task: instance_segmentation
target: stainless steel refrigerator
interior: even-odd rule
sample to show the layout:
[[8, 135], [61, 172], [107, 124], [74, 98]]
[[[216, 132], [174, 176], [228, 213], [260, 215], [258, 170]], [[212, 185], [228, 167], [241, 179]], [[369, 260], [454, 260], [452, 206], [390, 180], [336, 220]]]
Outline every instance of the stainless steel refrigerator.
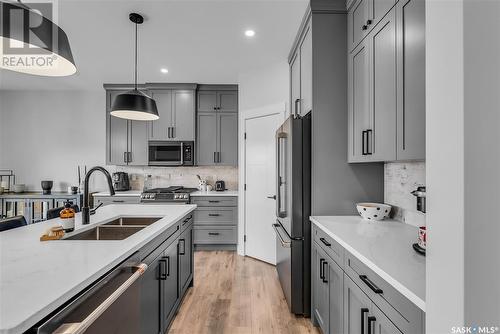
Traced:
[[309, 220], [311, 209], [311, 112], [305, 116], [300, 118], [289, 117], [276, 132], [277, 175], [276, 216], [276, 221], [273, 225], [277, 238], [277, 270], [282, 288], [286, 299], [292, 313], [301, 315], [310, 316], [310, 272], [311, 226]]

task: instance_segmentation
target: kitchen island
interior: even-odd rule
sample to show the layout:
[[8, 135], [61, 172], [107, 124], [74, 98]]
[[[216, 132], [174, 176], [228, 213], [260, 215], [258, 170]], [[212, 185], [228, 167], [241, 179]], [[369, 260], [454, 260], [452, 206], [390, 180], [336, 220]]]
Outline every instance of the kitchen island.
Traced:
[[195, 209], [197, 205], [108, 205], [97, 210], [96, 214], [91, 216], [90, 225], [81, 225], [81, 214], [76, 215], [75, 230], [70, 236], [122, 217], [143, 217], [160, 218], [158, 221], [140, 230], [123, 240], [63, 240], [40, 242], [39, 238], [49, 227], [60, 225], [60, 219], [55, 219], [0, 233], [0, 333], [21, 333], [27, 330], [46, 317], [109, 271], [177, 224]]

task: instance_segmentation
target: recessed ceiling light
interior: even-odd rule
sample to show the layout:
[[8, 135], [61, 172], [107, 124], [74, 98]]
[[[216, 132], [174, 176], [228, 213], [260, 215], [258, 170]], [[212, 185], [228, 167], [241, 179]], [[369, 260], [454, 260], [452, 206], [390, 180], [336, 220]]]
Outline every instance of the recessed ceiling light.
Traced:
[[246, 30], [245, 32], [245, 36], [249, 37], [253, 37], [255, 35], [255, 31], [253, 30]]
[[168, 73], [168, 69], [166, 68], [161, 68], [161, 70], [160, 71], [165, 74]]

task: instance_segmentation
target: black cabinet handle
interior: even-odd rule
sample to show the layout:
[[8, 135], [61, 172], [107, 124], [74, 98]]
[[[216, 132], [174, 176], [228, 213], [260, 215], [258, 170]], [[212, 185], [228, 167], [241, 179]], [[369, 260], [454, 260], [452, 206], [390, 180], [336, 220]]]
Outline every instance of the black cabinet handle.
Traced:
[[127, 163], [127, 153], [129, 152], [124, 152], [124, 163]]
[[367, 30], [368, 26], [367, 25], [363, 25], [362, 28], [362, 30]]
[[124, 203], [124, 200], [114, 200], [111, 202], [116, 203]]
[[323, 281], [324, 283], [328, 283], [328, 280], [326, 278], [326, 272], [324, 266], [325, 265], [327, 265], [327, 270], [328, 268], [328, 263], [326, 260], [322, 263], [323, 271]]
[[365, 314], [369, 312], [369, 309], [367, 308], [361, 308], [361, 334], [364, 334], [365, 332]]
[[213, 236], [217, 236], [221, 234], [218, 232], [209, 232], [208, 235]]
[[319, 267], [320, 273], [319, 272], [320, 276], [320, 279], [323, 280], [324, 280], [323, 271], [323, 262], [325, 261], [324, 259], [320, 259], [320, 269]]
[[[179, 255], [185, 255], [185, 239], [179, 239]], [[180, 244], [182, 241], [182, 252], [180, 249]]]
[[160, 264], [159, 271], [160, 271], [159, 275], [159, 279], [162, 280], [166, 280], [167, 278], [167, 272], [166, 274], [167, 268], [167, 260], [164, 258], [163, 258], [159, 260], [159, 266]]
[[170, 128], [173, 130], [171, 130], [172, 132], [172, 138], [176, 138], [176, 128], [174, 127]]
[[329, 242], [324, 239], [326, 238], [320, 238], [320, 241], [326, 246], [330, 247], [331, 246], [331, 242], [330, 244]]
[[372, 332], [372, 323], [376, 321], [376, 317], [372, 316], [369, 316], [368, 319], [368, 334], [371, 334]]
[[366, 155], [365, 137], [366, 131], [362, 131], [362, 154], [363, 156]]
[[165, 278], [170, 276], [170, 256], [166, 256], [162, 258], [162, 262], [163, 260], [166, 264], [166, 273]]
[[216, 200], [210, 200], [207, 202], [212, 203], [220, 203], [220, 201]]
[[217, 152], [214, 152], [214, 156], [213, 161], [215, 163], [217, 163]]
[[377, 294], [382, 294], [383, 292], [383, 290], [378, 287], [365, 275], [359, 275], [359, 277], [371, 290]]
[[300, 99], [296, 99], [294, 103], [295, 112], [294, 116], [297, 117], [299, 115], [298, 104], [300, 103]]
[[218, 217], [221, 215], [219, 214], [207, 214], [211, 217]]
[[367, 20], [366, 24], [369, 25], [373, 24], [372, 23], [372, 20], [368, 19], [370, 20]]
[[373, 130], [370, 129], [366, 130], [366, 154], [368, 155], [372, 155], [371, 144], [370, 139], [372, 136], [372, 131]]

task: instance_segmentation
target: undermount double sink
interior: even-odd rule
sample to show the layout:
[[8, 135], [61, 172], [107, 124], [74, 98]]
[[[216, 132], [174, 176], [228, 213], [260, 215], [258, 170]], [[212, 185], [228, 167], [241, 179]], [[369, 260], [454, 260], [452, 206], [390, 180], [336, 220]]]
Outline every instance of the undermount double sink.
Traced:
[[161, 219], [161, 217], [121, 217], [111, 221], [69, 236], [62, 239], [63, 240], [123, 240]]

